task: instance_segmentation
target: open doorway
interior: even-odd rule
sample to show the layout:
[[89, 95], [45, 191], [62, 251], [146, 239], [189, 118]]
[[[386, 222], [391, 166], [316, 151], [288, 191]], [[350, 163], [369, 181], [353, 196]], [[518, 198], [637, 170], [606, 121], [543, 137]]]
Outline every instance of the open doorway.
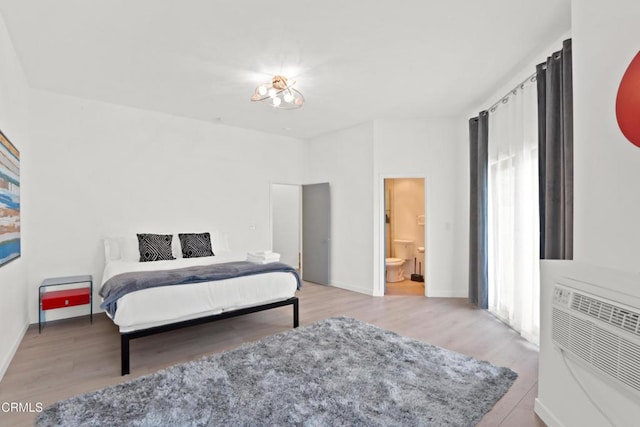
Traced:
[[271, 216], [272, 238], [272, 250], [280, 254], [280, 261], [300, 271], [301, 263], [301, 186], [288, 184], [272, 184], [271, 189]]
[[330, 231], [330, 188], [329, 183], [318, 183], [301, 185], [272, 183], [271, 188], [271, 218], [272, 250], [280, 254], [280, 261], [297, 269], [301, 274], [302, 280], [325, 285], [330, 284], [330, 250], [331, 246]]
[[384, 255], [385, 287], [385, 295], [408, 295], [425, 296], [426, 258], [425, 203], [425, 178], [385, 178], [384, 183], [384, 214], [382, 218], [384, 222]]

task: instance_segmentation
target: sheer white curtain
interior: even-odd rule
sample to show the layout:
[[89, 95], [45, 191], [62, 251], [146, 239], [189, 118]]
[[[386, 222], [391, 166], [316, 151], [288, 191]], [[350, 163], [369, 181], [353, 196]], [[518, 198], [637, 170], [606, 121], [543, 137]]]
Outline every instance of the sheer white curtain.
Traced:
[[516, 330], [529, 341], [539, 344], [539, 242], [537, 122], [537, 95], [535, 83], [528, 81], [509, 95], [507, 103], [501, 102], [494, 111], [489, 113], [489, 169], [488, 173], [489, 195], [488, 253], [489, 263], [489, 310]]

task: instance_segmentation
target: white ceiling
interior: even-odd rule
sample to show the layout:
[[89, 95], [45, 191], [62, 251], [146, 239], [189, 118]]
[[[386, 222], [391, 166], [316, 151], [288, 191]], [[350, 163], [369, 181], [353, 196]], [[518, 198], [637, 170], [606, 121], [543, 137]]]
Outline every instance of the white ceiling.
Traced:
[[[570, 30], [570, 0], [487, 0], [481, 1], [389, 0], [283, 0], [277, 1], [255, 0], [0, 0], [0, 9], [31, 87], [213, 122], [301, 138], [308, 138], [378, 118], [456, 117], [486, 99], [529, 56]], [[255, 85], [281, 73], [297, 81], [296, 87], [306, 96], [306, 105], [299, 110], [279, 111], [249, 101]]]

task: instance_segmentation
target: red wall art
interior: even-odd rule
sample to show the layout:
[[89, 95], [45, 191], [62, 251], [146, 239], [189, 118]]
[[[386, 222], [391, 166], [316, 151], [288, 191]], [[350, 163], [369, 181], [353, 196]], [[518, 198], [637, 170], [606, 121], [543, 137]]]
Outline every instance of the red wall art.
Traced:
[[640, 147], [640, 52], [638, 52], [630, 64], [622, 78], [618, 92], [616, 102], [616, 114], [618, 124], [622, 132], [627, 139], [636, 146]]

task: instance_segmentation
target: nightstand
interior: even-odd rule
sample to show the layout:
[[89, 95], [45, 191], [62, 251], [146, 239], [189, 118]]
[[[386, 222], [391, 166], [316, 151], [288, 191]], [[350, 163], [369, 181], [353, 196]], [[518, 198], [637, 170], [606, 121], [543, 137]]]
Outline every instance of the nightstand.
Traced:
[[[74, 276], [53, 278], [45, 279], [39, 287], [39, 332], [41, 332], [44, 323], [46, 323], [44, 311], [48, 310], [89, 304], [90, 320], [92, 324], [93, 316], [92, 300], [93, 288], [93, 279], [91, 275]], [[58, 290], [46, 290], [50, 287], [64, 287], [64, 289]], [[79, 286], [69, 286], [77, 284]]]

